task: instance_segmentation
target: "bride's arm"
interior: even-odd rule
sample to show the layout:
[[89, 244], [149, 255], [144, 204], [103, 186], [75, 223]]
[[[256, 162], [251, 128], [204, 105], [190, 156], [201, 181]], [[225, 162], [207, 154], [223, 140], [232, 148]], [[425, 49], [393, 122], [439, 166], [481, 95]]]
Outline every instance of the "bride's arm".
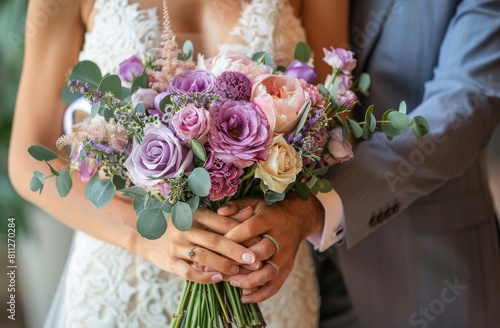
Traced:
[[[65, 76], [77, 60], [78, 54], [82, 46], [85, 27], [81, 17], [81, 9], [86, 0], [74, 0], [59, 5], [57, 14], [27, 33], [23, 70], [19, 88], [12, 131], [9, 158], [9, 174], [14, 187], [20, 195], [73, 229], [80, 230], [102, 240], [122, 247], [148, 258], [161, 268], [180, 275], [191, 280], [207, 283], [223, 277], [216, 273], [205, 273], [193, 270], [186, 260], [185, 251], [199, 245], [212, 249], [241, 263], [245, 263], [242, 259], [243, 253], [249, 253], [248, 259], [255, 255], [244, 248], [218, 235], [195, 227], [187, 233], [181, 233], [171, 225], [163, 237], [155, 241], [146, 240], [137, 233], [135, 226], [136, 217], [129, 203], [116, 199], [98, 211], [84, 196], [84, 184], [75, 178], [73, 188], [66, 198], [61, 198], [58, 194], [54, 180], [48, 180], [41, 195], [30, 190], [30, 181], [34, 170], [48, 172], [46, 165], [31, 158], [27, 151], [28, 147], [35, 144], [40, 144], [55, 150], [55, 141], [62, 133], [62, 118], [65, 106], [60, 99], [60, 94], [66, 82]], [[206, 250], [199, 248], [193, 258], [202, 265], [208, 265], [225, 274], [230, 274], [233, 266], [229, 260]], [[39, 0], [33, 0], [29, 2], [27, 22], [36, 21], [37, 17], [51, 11], [50, 2]], [[227, 223], [219, 220], [221, 226], [210, 227], [217, 231], [226, 229]], [[62, 161], [53, 161], [55, 169], [65, 165]]]
[[314, 64], [319, 73], [318, 81], [323, 82], [328, 74], [331, 73], [331, 67], [326, 64], [322, 59], [324, 55], [323, 48], [336, 47], [347, 47], [349, 42], [348, 19], [349, 21], [349, 0], [302, 0], [301, 13], [302, 21], [306, 31], [307, 41], [312, 49], [314, 56]]

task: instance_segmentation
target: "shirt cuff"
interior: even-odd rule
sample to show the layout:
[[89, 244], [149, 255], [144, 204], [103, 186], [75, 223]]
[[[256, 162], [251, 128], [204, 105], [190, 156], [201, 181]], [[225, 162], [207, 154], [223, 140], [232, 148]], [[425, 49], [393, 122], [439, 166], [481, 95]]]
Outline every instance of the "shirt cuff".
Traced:
[[335, 190], [333, 190], [327, 193], [318, 193], [316, 197], [322, 205], [325, 211], [325, 221], [323, 230], [309, 236], [307, 240], [313, 245], [315, 249], [321, 252], [325, 251], [333, 245], [343, 240], [345, 236], [345, 218], [343, 206], [340, 196]]

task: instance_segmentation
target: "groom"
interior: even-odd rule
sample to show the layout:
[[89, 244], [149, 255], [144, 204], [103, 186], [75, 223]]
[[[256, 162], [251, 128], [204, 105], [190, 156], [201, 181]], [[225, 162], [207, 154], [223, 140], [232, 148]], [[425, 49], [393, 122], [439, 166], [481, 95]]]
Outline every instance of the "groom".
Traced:
[[[286, 276], [296, 240], [302, 231], [316, 231], [305, 225], [326, 213], [326, 218], [315, 246], [326, 252], [315, 254], [322, 295], [321, 327], [495, 327], [500, 321], [500, 254], [499, 231], [489, 191], [485, 167], [489, 141], [500, 120], [500, 0], [351, 0], [351, 48], [358, 57], [358, 73], [367, 71], [373, 79], [369, 97], [361, 100], [363, 104], [374, 104], [378, 118], [387, 108], [396, 108], [403, 99], [414, 115], [421, 115], [430, 122], [431, 133], [419, 141], [409, 132], [389, 142], [380, 132], [356, 147], [354, 159], [336, 167], [330, 176], [337, 193], [321, 196], [324, 211], [315, 201], [303, 202], [291, 199], [270, 207], [260, 204], [254, 222], [266, 227], [268, 234], [274, 236], [282, 250], [271, 259], [282, 267], [278, 280], [256, 297], [246, 296], [246, 300], [258, 300], [275, 292]], [[345, 242], [342, 246], [332, 246], [341, 225]], [[254, 279], [237, 277], [240, 285], [253, 288]], [[341, 202], [330, 210], [339, 195]], [[242, 201], [237, 206], [241, 208], [249, 204]], [[295, 217], [281, 213], [296, 213]], [[286, 235], [281, 231], [287, 226]]]

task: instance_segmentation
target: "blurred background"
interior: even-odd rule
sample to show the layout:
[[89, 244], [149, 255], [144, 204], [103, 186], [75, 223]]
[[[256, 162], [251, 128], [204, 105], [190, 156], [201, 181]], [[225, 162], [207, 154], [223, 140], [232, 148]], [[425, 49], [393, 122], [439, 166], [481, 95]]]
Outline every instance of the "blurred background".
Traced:
[[[7, 157], [11, 125], [24, 49], [24, 29], [27, 0], [0, 0], [0, 165], [0, 300], [0, 304], [6, 304], [8, 297], [7, 286], [9, 277], [3, 272], [7, 266], [6, 231], [8, 217], [16, 217], [16, 258], [18, 266], [16, 280], [16, 321], [12, 321], [7, 318], [4, 306], [0, 307], [0, 327], [24, 327], [31, 328], [42, 327], [63, 269], [71, 240], [72, 232], [57, 221], [22, 200], [13, 190], [7, 177]], [[492, 190], [494, 192], [497, 209], [500, 209], [500, 129], [495, 135], [491, 150], [491, 159], [489, 164]]]

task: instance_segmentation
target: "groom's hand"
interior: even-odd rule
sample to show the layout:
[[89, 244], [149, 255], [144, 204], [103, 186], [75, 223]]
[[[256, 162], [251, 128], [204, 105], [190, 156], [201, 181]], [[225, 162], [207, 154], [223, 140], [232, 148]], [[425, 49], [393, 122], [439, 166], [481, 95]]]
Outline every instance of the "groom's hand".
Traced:
[[[260, 302], [276, 294], [293, 268], [295, 255], [301, 242], [308, 236], [322, 229], [324, 221], [324, 209], [317, 199], [313, 197], [308, 201], [303, 201], [293, 194], [289, 194], [285, 200], [269, 205], [262, 199], [252, 198], [229, 202], [224, 208], [219, 209], [218, 214], [226, 216], [230, 216], [248, 207], [253, 207], [254, 215], [235, 227], [224, 236], [236, 242], [242, 242], [263, 234], [267, 234], [274, 238], [279, 247], [279, 252], [275, 254], [277, 246], [268, 238], [263, 238], [255, 245], [248, 248], [256, 254], [258, 260], [264, 261], [262, 268], [244, 275], [240, 274], [229, 277], [230, 284], [245, 289], [242, 302]], [[269, 259], [273, 264], [264, 262]]]

